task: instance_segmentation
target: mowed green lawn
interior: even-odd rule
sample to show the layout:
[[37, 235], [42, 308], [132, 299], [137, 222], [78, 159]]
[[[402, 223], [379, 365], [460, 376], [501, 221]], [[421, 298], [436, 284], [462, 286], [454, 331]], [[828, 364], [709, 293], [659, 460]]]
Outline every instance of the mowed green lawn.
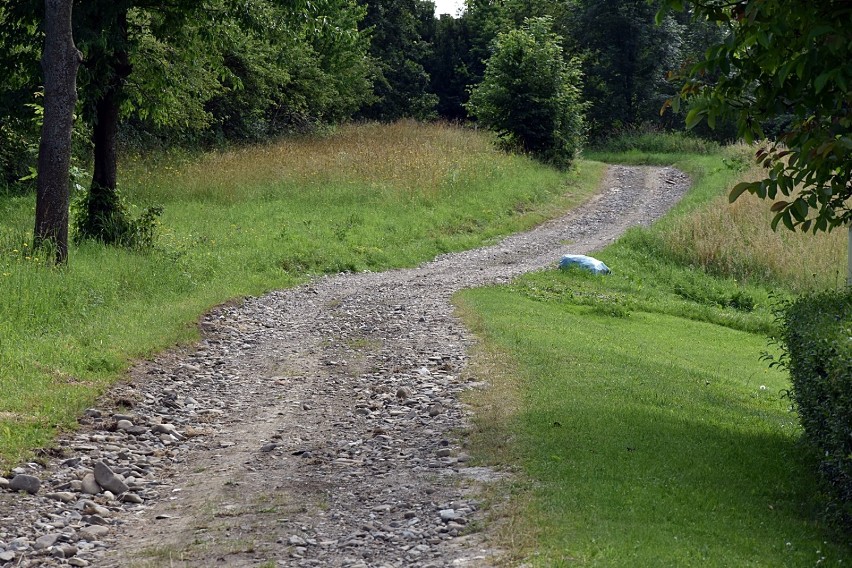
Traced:
[[470, 440], [473, 454], [484, 463], [503, 464], [517, 472], [513, 479], [491, 493], [498, 506], [494, 524], [499, 543], [509, 552], [508, 565], [638, 567], [845, 566], [852, 563], [852, 536], [826, 526], [816, 459], [800, 441], [798, 419], [787, 396], [790, 379], [761, 356], [778, 356], [769, 338], [775, 328], [773, 305], [802, 290], [831, 288], [846, 271], [845, 236], [772, 233], [768, 203], [745, 198], [730, 206], [725, 194], [738, 180], [755, 179], [765, 172], [748, 166], [752, 150], [741, 146], [722, 149], [673, 135], [625, 136], [592, 156], [605, 161], [675, 164], [691, 175], [694, 187], [673, 211], [649, 229], [635, 228], [595, 255], [614, 269], [606, 278], [575, 270], [553, 270], [527, 275], [506, 286], [467, 291], [456, 296], [460, 314], [481, 338], [469, 375], [490, 385], [468, 397], [476, 414]]
[[[515, 522], [532, 534], [519, 554], [542, 566], [833, 566], [851, 558], [847, 549], [817, 525], [814, 474], [799, 445], [796, 419], [784, 394], [788, 384], [785, 374], [771, 369], [757, 358], [766, 347], [766, 337], [669, 315], [634, 311], [625, 317], [608, 316], [593, 307], [573, 305], [554, 298], [536, 301], [512, 288], [486, 288], [462, 293], [458, 302], [486, 343], [481, 359], [498, 352], [508, 355], [513, 373], [493, 368], [487, 379], [516, 406], [505, 424], [490, 424], [487, 411], [478, 421], [480, 450], [494, 458], [496, 445], [507, 444], [501, 459], [519, 464], [534, 496]], [[556, 272], [538, 280], [572, 278]]]

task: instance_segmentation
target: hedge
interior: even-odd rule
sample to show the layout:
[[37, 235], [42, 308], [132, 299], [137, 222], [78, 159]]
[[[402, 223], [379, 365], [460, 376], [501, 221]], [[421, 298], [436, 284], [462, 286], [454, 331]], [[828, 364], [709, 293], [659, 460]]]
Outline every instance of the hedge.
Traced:
[[785, 352], [784, 362], [790, 373], [792, 384], [791, 394], [798, 411], [806, 440], [819, 451], [821, 474], [827, 483], [830, 518], [844, 530], [852, 528], [852, 287], [843, 290], [815, 293], [803, 296], [786, 306], [782, 314], [781, 345]]

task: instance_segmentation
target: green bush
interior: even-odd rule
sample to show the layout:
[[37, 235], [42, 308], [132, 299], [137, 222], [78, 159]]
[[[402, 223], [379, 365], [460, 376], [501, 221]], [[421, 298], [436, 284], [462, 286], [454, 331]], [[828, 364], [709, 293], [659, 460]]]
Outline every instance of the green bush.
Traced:
[[19, 185], [21, 189], [25, 187], [29, 188], [31, 184], [18, 184], [20, 180], [30, 174], [30, 168], [34, 168], [37, 146], [32, 143], [33, 137], [32, 126], [25, 121], [0, 117], [0, 190], [10, 188], [14, 185]]
[[720, 145], [716, 142], [681, 132], [668, 132], [660, 130], [650, 125], [641, 125], [637, 127], [626, 128], [618, 131], [610, 136], [595, 143], [593, 150], [611, 152], [623, 152], [638, 151], [652, 153], [689, 153], [705, 155], [720, 151]]
[[495, 42], [493, 55], [488, 59], [482, 82], [472, 90], [467, 109], [483, 124], [495, 132], [507, 147], [520, 149], [545, 162], [560, 168], [568, 168], [585, 140], [584, 112], [586, 105], [580, 101], [581, 74], [578, 60], [572, 59], [566, 60], [561, 46], [562, 38], [551, 32], [552, 22], [550, 18], [526, 18], [523, 28], [499, 34]]
[[790, 372], [792, 384], [792, 397], [797, 407], [807, 441], [819, 451], [821, 473], [829, 486], [829, 508], [832, 519], [846, 529], [852, 528], [852, 287], [844, 290], [818, 293], [803, 296], [783, 307], [780, 339], [784, 354], [781, 362]]

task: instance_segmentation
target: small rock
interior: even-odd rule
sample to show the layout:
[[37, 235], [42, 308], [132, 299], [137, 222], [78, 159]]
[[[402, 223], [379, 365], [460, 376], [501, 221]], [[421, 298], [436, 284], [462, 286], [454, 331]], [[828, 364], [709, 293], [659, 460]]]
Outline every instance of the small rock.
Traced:
[[31, 544], [29, 540], [23, 537], [20, 537], [15, 539], [8, 543], [6, 547], [8, 551], [18, 552], [30, 550]]
[[76, 498], [75, 494], [71, 492], [53, 492], [45, 495], [47, 498], [66, 503], [69, 503], [75, 500]]
[[34, 542], [33, 547], [36, 550], [42, 550], [48, 548], [52, 546], [56, 543], [60, 536], [59, 534], [52, 533], [54, 534], [47, 534], [40, 537]]
[[16, 557], [16, 553], [12, 551], [7, 551], [3, 552], [0, 552], [0, 562], [9, 562], [13, 561]]
[[119, 494], [127, 492], [129, 488], [125, 482], [119, 477], [105, 464], [99, 461], [95, 464], [94, 471], [94, 475], [96, 480], [99, 485], [115, 494]]
[[0, 478], [0, 490], [8, 489], [9, 485], [9, 480], [5, 478], [1, 477]]
[[68, 562], [69, 565], [77, 567], [82, 568], [89, 566], [90, 564], [89, 562], [83, 559], [79, 558], [71, 558]]
[[13, 491], [25, 491], [31, 494], [35, 494], [40, 490], [41, 482], [38, 477], [24, 474], [19, 474], [12, 478], [12, 479], [9, 483], [9, 489]]
[[449, 448], [441, 448], [436, 451], [437, 458], [438, 457], [449, 457], [451, 454], [451, 449]]
[[61, 544], [54, 547], [54, 556], [57, 556], [65, 558], [71, 558], [75, 556], [78, 552], [78, 548], [71, 544]]
[[134, 427], [134, 423], [129, 420], [126, 420], [122, 419], [124, 420], [119, 420], [116, 424], [117, 429], [124, 431], [128, 430]]
[[295, 535], [291, 535], [288, 540], [288, 544], [292, 546], [307, 546], [307, 541], [301, 537]]
[[444, 522], [456, 521], [459, 518], [454, 509], [445, 509], [439, 511], [440, 518]]
[[133, 493], [126, 493], [121, 496], [121, 501], [127, 503], [139, 504], [143, 503], [143, 499], [140, 496]]
[[279, 444], [275, 443], [267, 443], [260, 448], [260, 451], [265, 453], [270, 452], [279, 447]]
[[81, 484], [81, 491], [86, 494], [95, 495], [99, 494], [101, 492], [101, 488], [98, 484], [93, 473], [88, 473], [83, 477]]
[[80, 529], [78, 533], [80, 538], [87, 541], [95, 541], [109, 534], [109, 528], [101, 525], [92, 525]]

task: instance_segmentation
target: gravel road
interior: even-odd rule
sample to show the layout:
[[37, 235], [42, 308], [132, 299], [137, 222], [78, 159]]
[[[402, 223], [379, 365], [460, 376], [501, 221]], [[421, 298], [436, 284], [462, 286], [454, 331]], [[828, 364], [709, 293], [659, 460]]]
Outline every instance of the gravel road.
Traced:
[[446, 255], [413, 269], [323, 277], [303, 286], [219, 308], [201, 318], [203, 338], [193, 349], [167, 353], [132, 370], [128, 379], [81, 419], [81, 429], [61, 441], [62, 454], [47, 465], [22, 464], [11, 479], [0, 479], [0, 532], [0, 566], [129, 566], [466, 567], [495, 565], [500, 553], [490, 545], [477, 490], [501, 473], [469, 465], [461, 433], [469, 422], [457, 395], [477, 383], [459, 379], [473, 338], [453, 313], [451, 296], [460, 289], [506, 282], [523, 273], [548, 267], [566, 253], [588, 253], [607, 245], [630, 226], [650, 224], [672, 206], [688, 188], [689, 178], [672, 168], [611, 166], [598, 196], [568, 215], [486, 248]]

